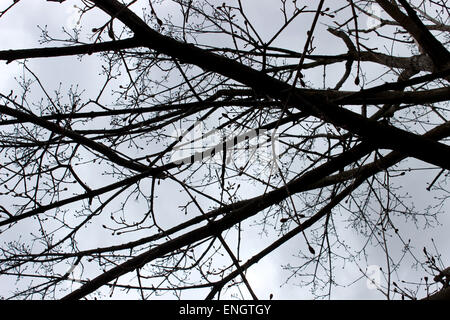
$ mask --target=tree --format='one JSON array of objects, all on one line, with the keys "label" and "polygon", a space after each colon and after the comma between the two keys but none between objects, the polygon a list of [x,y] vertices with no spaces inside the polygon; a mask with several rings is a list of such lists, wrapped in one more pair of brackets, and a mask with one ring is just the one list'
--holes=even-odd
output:
[{"label": "tree", "polygon": [[[448,9],[445,1],[278,1],[270,27],[257,26],[254,2],[199,0],[146,1],[81,0],[76,3],[79,14],[78,24],[56,36],[41,26],[41,47],[0,51],[0,60],[20,65],[23,72],[15,87],[1,93],[1,203],[0,230],[2,237],[0,274],[3,279],[16,279],[18,288],[7,298],[54,298],[75,299],[111,296],[124,290],[144,299],[169,291],[178,296],[187,291],[204,292],[207,299],[219,298],[235,289],[246,297],[258,298],[249,278],[253,266],[287,243],[295,243],[298,265],[285,264],[285,269],[316,297],[331,297],[340,271],[336,268],[346,263],[361,271],[362,276],[372,279],[361,262],[378,249],[385,256],[381,272],[386,284],[374,283],[386,298],[417,298],[447,294],[446,265],[437,245],[431,252],[403,235],[436,222],[450,195],[446,186],[450,161],[448,108],[450,67]],[[29,64],[39,58],[54,61],[73,56],[73,65],[95,57],[98,62],[97,92],[72,82],[50,90]],[[399,187],[423,172],[434,201],[420,211]],[[401,271],[413,265],[420,266],[419,274],[430,274],[417,283],[401,283]],[[22,1],[13,1],[0,12],[0,19],[12,14]],[[347,240],[350,233],[357,234],[362,246],[351,246]],[[42,7],[67,6],[70,1],[54,1],[62,4],[42,2]],[[94,21],[95,28],[82,29]]]}]

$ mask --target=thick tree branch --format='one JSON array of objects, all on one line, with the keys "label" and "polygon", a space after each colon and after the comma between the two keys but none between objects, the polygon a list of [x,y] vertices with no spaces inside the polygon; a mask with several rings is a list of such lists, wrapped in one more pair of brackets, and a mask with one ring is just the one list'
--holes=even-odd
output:
[{"label": "thick tree branch", "polygon": [[450,301],[450,287],[446,287],[448,288],[443,288],[439,291],[435,293],[430,296],[424,298],[423,300],[443,300]]},{"label": "thick tree branch", "polygon": [[89,44],[69,46],[65,47],[38,48],[28,49],[8,50],[0,51],[0,60],[5,60],[9,63],[15,60],[31,58],[41,58],[56,57],[88,54],[89,55],[99,52],[112,51],[117,51],[119,50],[140,47],[140,40],[133,38],[128,39],[113,41]]},{"label": "thick tree branch", "polygon": [[247,85],[257,91],[279,99],[291,105],[295,105],[310,114],[332,123],[353,133],[369,139],[381,147],[402,151],[408,155],[443,168],[450,169],[450,164],[446,159],[450,158],[450,147],[393,127],[366,118],[319,98],[309,99],[304,96],[301,91],[294,89],[289,85],[230,59],[205,51],[190,44],[182,43],[160,34],[152,29],[134,13],[125,6],[114,0],[94,0],[94,4],[113,17],[117,17],[134,32],[135,36],[145,41],[145,45],[157,51],[179,59],[179,60],[196,65],[204,69],[218,73]]},{"label": "thick tree branch", "polygon": [[445,69],[450,66],[450,53],[431,33],[423,24],[409,4],[404,0],[398,0],[406,10],[409,16],[405,15],[398,7],[387,0],[376,0],[379,5],[395,20],[412,35],[422,48],[430,57],[438,68]]}]

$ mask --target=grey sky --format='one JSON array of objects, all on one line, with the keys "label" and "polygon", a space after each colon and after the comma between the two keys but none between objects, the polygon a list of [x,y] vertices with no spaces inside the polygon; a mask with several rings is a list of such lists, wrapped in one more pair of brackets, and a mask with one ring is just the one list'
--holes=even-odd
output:
[{"label": "grey sky", "polygon": [[[0,19],[0,50],[38,47],[39,26],[47,26],[52,33],[59,34],[62,26],[68,27],[73,20],[74,14],[73,7],[78,1],[68,0],[61,4],[43,1],[22,0],[12,11]],[[282,265],[296,266],[300,262],[295,256],[300,252],[307,253],[308,249],[302,236],[298,235],[271,255],[267,256],[249,270],[248,279],[259,298],[267,299],[272,292],[274,299],[311,299],[310,291],[300,286],[297,278],[292,278],[286,284],[290,271],[283,270]],[[98,55],[91,55],[78,59],[74,57],[29,60],[28,65],[39,77],[46,89],[53,94],[53,90],[62,82],[61,93],[65,93],[72,84],[79,84],[80,90],[86,90],[83,97],[95,96],[101,85],[100,67]],[[439,225],[424,229],[424,222],[419,219],[416,226],[414,222],[395,217],[403,238],[410,239],[419,260],[424,261],[422,246],[431,247],[431,237],[435,241],[445,263],[450,263],[449,243],[447,232],[450,222],[448,200],[441,210],[444,214],[439,215]],[[344,287],[333,288],[333,299],[384,299],[379,292],[367,288],[365,277],[354,283],[362,274],[355,265],[349,262],[344,264],[338,258],[334,270],[337,282]],[[188,198],[174,183],[167,182],[157,188],[155,210],[162,213],[159,217],[161,226],[169,227],[186,219],[180,208]],[[411,172],[400,178],[394,180],[402,188],[402,192],[408,192],[416,207],[422,210],[436,202],[432,198],[443,193],[426,191],[426,187],[437,173],[436,169]],[[245,2],[249,17],[256,29],[269,38],[277,31],[281,21],[281,15],[276,0],[250,0]],[[131,235],[113,236],[106,230],[94,231],[90,227],[77,238],[80,249],[130,241],[146,234],[144,230]],[[243,261],[260,251],[276,236],[273,232],[266,236],[259,227],[250,228],[256,219],[252,218],[244,224],[248,233],[243,246]],[[299,51],[303,48],[305,34],[311,23],[311,14],[308,19],[302,19],[285,30],[280,40],[272,45]],[[326,31],[327,26],[320,24],[316,32],[317,54],[344,53],[346,49],[341,40]],[[21,75],[20,66],[15,62],[6,65],[3,61],[0,65],[0,92],[7,93],[17,85],[14,78]],[[101,175],[102,164],[79,166],[79,175],[88,181],[93,188],[115,180]],[[346,225],[346,212],[339,208],[336,215],[337,226],[345,231],[345,242],[353,245],[355,249],[364,245],[365,238]],[[362,259],[356,262],[363,270],[368,265],[385,266],[385,256],[379,248],[371,250],[367,260]],[[404,261],[398,273],[406,280],[418,282],[424,274],[421,269],[411,270],[412,260]],[[85,32],[105,22],[105,16],[95,9],[83,21],[82,27]],[[162,18],[171,13],[175,22],[179,18],[176,6],[168,0],[156,7],[158,15]],[[339,80],[344,69],[343,64],[329,67],[326,86],[332,87]],[[130,201],[127,207],[128,213],[140,217],[143,211],[148,210],[146,204],[138,201]],[[261,194],[263,186],[242,185],[241,196],[247,198]],[[0,295],[7,295],[16,285],[12,278],[0,278]],[[322,88],[322,73],[307,71],[305,79],[317,87]],[[208,289],[183,293],[182,298],[202,299],[207,295]],[[113,299],[130,299],[139,298],[138,292],[127,293],[116,289]],[[397,239],[391,239],[392,255],[399,258],[402,248]],[[1,243],[17,238],[17,233],[12,234],[5,231],[0,238]],[[370,43],[379,48],[390,42],[373,39]],[[97,224],[110,223],[109,216],[98,217]],[[85,270],[89,278],[98,275],[99,269]],[[122,284],[131,278],[136,281],[134,273],[120,278]],[[149,191],[151,184],[150,179],[144,179],[142,187]],[[352,77],[343,89],[355,89]],[[107,92],[102,101],[107,104],[114,97]],[[35,227],[21,226],[24,236]],[[233,288],[225,296],[232,298],[239,293]],[[395,52],[405,55],[411,54],[406,47]],[[247,290],[240,286],[245,298],[251,298]],[[174,298],[170,293],[157,298]],[[78,204],[67,206],[71,210],[76,210]],[[42,96],[43,92],[38,92],[35,97]],[[374,74],[381,70],[374,67]],[[364,69],[369,74],[370,66]],[[104,288],[102,292],[108,292],[109,288]],[[114,84],[120,84],[120,77]],[[230,241],[230,246],[235,245],[234,241]],[[61,273],[65,272],[62,265]]]}]

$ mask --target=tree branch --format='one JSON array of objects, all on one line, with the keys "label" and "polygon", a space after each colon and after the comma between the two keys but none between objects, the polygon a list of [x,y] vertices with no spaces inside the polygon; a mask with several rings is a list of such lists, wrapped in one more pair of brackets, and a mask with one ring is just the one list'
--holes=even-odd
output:
[{"label": "tree branch", "polygon": [[133,48],[141,46],[139,40],[135,38],[129,38],[129,39],[89,44],[62,47],[40,48],[27,49],[9,50],[0,51],[0,60],[6,60],[6,64],[15,60],[31,58],[41,58],[56,57],[78,55],[86,54],[90,55],[97,52],[114,51]]}]

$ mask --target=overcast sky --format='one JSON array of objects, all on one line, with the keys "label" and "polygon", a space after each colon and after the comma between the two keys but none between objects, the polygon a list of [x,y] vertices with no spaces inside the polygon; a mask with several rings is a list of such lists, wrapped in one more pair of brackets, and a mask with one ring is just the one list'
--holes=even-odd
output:
[{"label": "overcast sky", "polygon": [[[75,14],[73,7],[78,1],[68,0],[61,4],[39,0],[21,0],[12,11],[0,19],[0,50],[40,47],[38,26],[43,27],[47,25],[50,31],[57,33],[62,26],[68,27],[73,23]],[[294,266],[299,262],[295,256],[299,250],[307,250],[303,238],[299,235],[251,268],[248,274],[248,279],[259,298],[267,299],[272,292],[274,299],[300,299],[311,298],[310,292],[298,286],[295,277],[285,284],[291,272],[282,269],[282,265],[290,264]],[[73,84],[78,84],[85,92],[85,98],[97,93],[101,85],[98,79],[99,61],[96,55],[82,57],[81,61],[73,57],[29,60],[28,65],[39,77],[44,85],[50,92],[62,82],[63,93]],[[431,247],[431,237],[441,251],[443,262],[450,264],[449,240],[447,232],[450,225],[450,211],[448,202],[442,211],[448,213],[439,216],[439,225],[424,230],[423,221],[418,221],[417,226],[411,221],[405,223],[399,219],[397,223],[405,239],[411,239],[411,245],[417,248],[418,257],[423,261],[422,246]],[[355,264],[336,262],[336,281],[344,287],[333,288],[333,299],[384,299],[378,291],[369,289],[364,278],[354,283],[361,275]],[[269,39],[281,24],[281,16],[274,5],[274,0],[247,0],[248,16],[258,30]],[[417,209],[423,209],[434,203],[433,198],[436,194],[425,189],[434,176],[427,170],[411,172],[398,180],[404,192],[408,192]],[[157,190],[157,209],[168,214],[161,215],[161,224],[169,226],[174,224],[178,217],[173,211],[177,202],[181,204],[186,199],[173,184],[168,183]],[[307,30],[312,22],[308,19],[303,19],[287,29],[276,46],[287,47],[298,51],[302,50],[304,42],[304,33],[297,30]],[[326,26],[320,25],[316,34],[318,46],[317,54],[332,53],[344,53],[346,49],[342,42],[325,31]],[[21,75],[20,65],[15,62],[8,64],[0,62],[0,92],[7,93],[17,85],[15,78]],[[250,257],[270,243],[272,239],[259,234],[257,227],[252,235],[246,238],[244,256]],[[96,247],[117,239],[100,230],[98,233],[90,233],[80,241],[80,247]],[[361,268],[371,265],[379,265],[385,268],[385,257],[380,250],[373,250],[366,261],[357,261]],[[423,274],[422,269],[415,273],[408,260],[398,272],[405,279],[418,281]],[[105,22],[105,16],[95,9],[84,22],[88,21],[87,25],[83,24],[83,30],[88,30]],[[345,234],[345,242],[356,247],[364,245],[364,238],[349,228]],[[0,295],[6,295],[16,285],[12,278],[7,279],[2,277],[0,281]],[[159,7],[158,13],[161,17],[177,9],[169,0]],[[86,177],[98,175],[99,169],[93,166],[80,168],[80,175]],[[139,298],[138,293],[123,293],[118,290],[113,298],[126,299]],[[183,294],[183,298],[203,299],[208,290]],[[340,78],[343,69],[342,65],[330,68],[330,73],[336,72],[336,78],[329,78],[329,85]],[[306,78],[311,82],[321,84],[322,74],[312,73]],[[248,186],[244,193],[249,197],[260,194],[261,188],[252,189]],[[393,254],[400,255],[402,250],[399,244],[393,241]],[[5,232],[0,238],[1,242],[10,240],[16,236]],[[146,208],[137,202],[134,207],[129,207],[130,213]],[[104,184],[105,180],[92,180],[93,187]],[[250,298],[244,286],[241,287],[245,297]],[[174,297],[167,294],[157,298],[169,299]],[[126,276],[121,278],[121,283],[125,282]],[[343,222],[339,227],[346,228]],[[125,235],[120,241],[127,240]],[[404,49],[403,54],[409,54]]]}]

